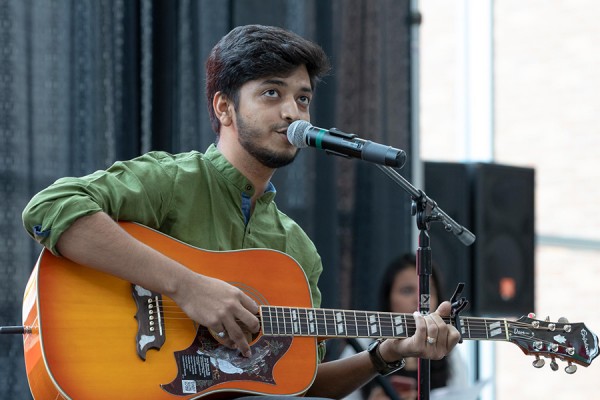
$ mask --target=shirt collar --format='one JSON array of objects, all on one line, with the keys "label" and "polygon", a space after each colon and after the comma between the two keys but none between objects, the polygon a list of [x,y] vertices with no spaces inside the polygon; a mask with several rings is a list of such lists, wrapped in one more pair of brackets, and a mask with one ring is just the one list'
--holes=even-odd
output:
[{"label": "shirt collar", "polygon": [[[210,162],[221,175],[239,189],[245,196],[252,197],[254,193],[255,189],[253,184],[237,169],[223,156],[214,143],[208,147],[203,157]],[[276,193],[276,189],[272,182],[269,181],[266,189],[262,196],[258,199],[261,201],[270,202],[274,199]]]}]

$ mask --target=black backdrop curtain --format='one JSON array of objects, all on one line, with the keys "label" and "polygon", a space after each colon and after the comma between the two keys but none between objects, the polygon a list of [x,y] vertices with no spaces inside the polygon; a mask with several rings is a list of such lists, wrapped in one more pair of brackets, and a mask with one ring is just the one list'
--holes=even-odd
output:
[{"label": "black backdrop curtain", "polygon": [[[204,150],[214,139],[206,112],[203,63],[214,43],[234,26],[251,23],[271,24],[285,27],[321,44],[332,60],[334,70],[319,87],[312,111],[314,125],[362,133],[362,137],[410,150],[410,70],[409,1],[370,0],[178,0],[0,0],[0,300],[0,325],[20,324],[21,300],[25,284],[40,249],[24,232],[19,215],[32,194],[61,176],[86,174],[153,148],[175,152],[193,149]],[[315,242],[323,258],[325,270],[321,283],[325,307],[374,308],[380,271],[393,256],[411,249],[412,222],[409,197],[372,165],[360,161],[335,158],[311,149],[304,150],[293,165],[277,172],[275,179],[278,206],[299,221]],[[4,335],[0,340],[0,399],[29,399],[21,337]],[[410,180],[411,171],[407,164],[401,172]]]}]

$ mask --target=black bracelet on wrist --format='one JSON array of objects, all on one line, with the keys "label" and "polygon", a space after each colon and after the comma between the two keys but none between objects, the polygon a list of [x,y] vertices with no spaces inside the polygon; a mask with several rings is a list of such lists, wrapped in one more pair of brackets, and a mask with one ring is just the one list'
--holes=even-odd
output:
[{"label": "black bracelet on wrist", "polygon": [[377,372],[381,375],[386,376],[401,369],[405,366],[405,359],[403,358],[397,361],[393,362],[388,362],[383,359],[379,350],[380,344],[386,339],[378,339],[370,344],[367,349],[371,360]]}]

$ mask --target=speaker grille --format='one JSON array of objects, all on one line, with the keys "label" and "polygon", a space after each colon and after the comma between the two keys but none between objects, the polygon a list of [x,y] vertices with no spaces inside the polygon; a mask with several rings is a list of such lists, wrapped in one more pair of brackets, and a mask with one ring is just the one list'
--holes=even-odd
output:
[{"label": "speaker grille", "polygon": [[467,284],[464,294],[471,302],[470,314],[485,315],[519,316],[534,310],[534,169],[487,163],[449,163],[425,162],[425,191],[454,219],[471,230],[478,238],[472,246],[466,247],[450,234],[437,226],[432,227],[430,234],[433,258],[443,272],[447,294],[461,280]]}]

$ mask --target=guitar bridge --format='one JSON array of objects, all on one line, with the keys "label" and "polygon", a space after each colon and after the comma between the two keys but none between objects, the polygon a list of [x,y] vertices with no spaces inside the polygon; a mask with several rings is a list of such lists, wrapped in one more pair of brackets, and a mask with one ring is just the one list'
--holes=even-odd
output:
[{"label": "guitar bridge", "polygon": [[135,317],[138,322],[138,329],[136,335],[136,351],[139,357],[144,361],[146,360],[146,354],[149,349],[153,349],[160,350],[165,341],[164,317],[162,303],[162,295],[158,293],[150,291],[138,285],[132,285],[132,293],[137,309]]}]

